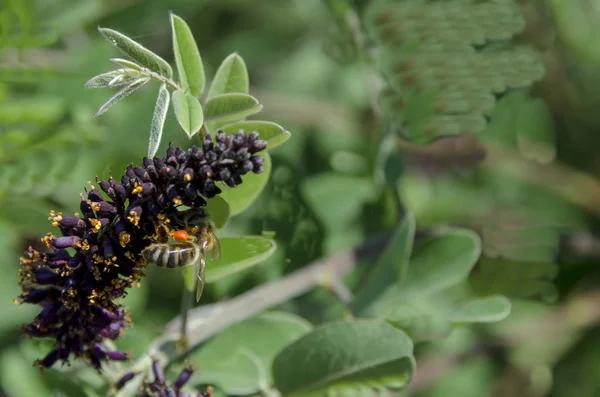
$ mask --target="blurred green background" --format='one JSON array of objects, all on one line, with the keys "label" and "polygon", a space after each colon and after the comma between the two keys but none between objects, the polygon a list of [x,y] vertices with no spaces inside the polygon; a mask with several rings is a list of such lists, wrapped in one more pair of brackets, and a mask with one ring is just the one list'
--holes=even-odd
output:
[{"label": "blurred green background", "polygon": [[[514,145],[483,139],[488,151],[485,161],[473,160],[481,149],[467,137],[421,147],[388,132],[389,122],[374,109],[372,96],[382,85],[377,71],[357,58],[353,33],[339,12],[340,1],[143,0],[0,0],[0,251],[5,259],[0,270],[0,396],[83,395],[80,386],[56,370],[41,373],[30,364],[46,347],[19,337],[17,326],[32,319],[38,309],[10,303],[18,294],[18,258],[20,253],[52,229],[47,219],[51,208],[69,214],[78,210],[80,193],[88,180],[120,175],[128,163],[139,163],[146,152],[149,127],[158,86],[152,83],[96,119],[91,116],[111,94],[108,90],[83,90],[86,80],[113,67],[108,59],[119,55],[96,31],[97,25],[121,31],[172,62],[169,10],[184,18],[193,30],[209,77],[228,54],[238,52],[248,64],[251,94],[264,103],[262,118],[279,123],[293,134],[288,142],[273,151],[273,175],[262,197],[246,212],[233,218],[219,236],[275,231],[279,249],[266,263],[207,286],[203,302],[217,301],[277,278],[314,260],[357,245],[374,236],[392,231],[406,209],[416,213],[418,228],[426,231],[444,224],[468,226],[483,234],[484,254],[468,284],[477,294],[502,293],[514,299],[512,317],[498,325],[457,330],[446,340],[417,346],[418,379],[405,396],[600,396],[600,361],[598,280],[600,191],[598,146],[600,66],[595,40],[600,8],[589,1],[516,0],[527,26],[518,38],[537,49],[547,72],[532,92],[550,108],[556,160],[546,163],[526,160]],[[164,324],[178,314],[182,280],[178,272],[148,268],[148,278],[125,299],[135,325],[118,344],[138,357]],[[315,323],[343,317],[344,306],[324,288],[282,306]],[[512,132],[519,106],[500,100],[494,111],[503,112],[486,128]],[[187,141],[170,112],[160,153],[169,141],[187,146]],[[360,17],[371,2],[356,0],[351,4]],[[356,274],[348,283],[355,287],[362,274]],[[91,374],[90,384],[100,381]]]}]

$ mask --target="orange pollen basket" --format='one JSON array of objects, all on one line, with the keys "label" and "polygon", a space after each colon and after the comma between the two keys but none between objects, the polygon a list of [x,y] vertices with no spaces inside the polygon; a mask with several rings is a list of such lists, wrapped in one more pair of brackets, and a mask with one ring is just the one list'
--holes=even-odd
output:
[{"label": "orange pollen basket", "polygon": [[183,230],[178,230],[173,234],[173,238],[178,241],[186,241],[189,239],[189,235],[187,231]]}]

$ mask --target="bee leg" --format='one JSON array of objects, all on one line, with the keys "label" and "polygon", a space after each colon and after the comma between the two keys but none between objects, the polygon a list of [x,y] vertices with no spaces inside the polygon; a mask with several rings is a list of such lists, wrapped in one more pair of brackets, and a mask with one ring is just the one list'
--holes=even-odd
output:
[{"label": "bee leg", "polygon": [[203,292],[205,280],[205,269],[206,265],[205,260],[203,256],[201,256],[199,265],[198,274],[198,278],[196,281],[196,302],[199,302]]}]

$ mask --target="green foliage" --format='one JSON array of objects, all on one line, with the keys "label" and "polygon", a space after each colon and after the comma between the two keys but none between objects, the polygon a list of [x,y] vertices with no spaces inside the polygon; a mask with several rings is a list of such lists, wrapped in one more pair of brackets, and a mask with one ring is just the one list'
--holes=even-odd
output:
[{"label": "green foliage", "polygon": [[[249,82],[248,73],[244,60],[235,52],[223,61],[218,69],[203,103],[198,100],[205,88],[206,79],[203,62],[197,45],[190,28],[184,20],[171,12],[170,17],[171,23],[173,50],[180,84],[172,80],[173,74],[171,66],[161,57],[125,35],[112,29],[99,28],[100,33],[111,43],[133,60],[115,58],[111,61],[124,68],[94,76],[85,84],[86,88],[124,87],[103,104],[94,116],[101,115],[116,103],[150,81],[154,80],[161,83],[151,125],[148,154],[150,158],[156,154],[160,144],[169,103],[172,103],[177,121],[189,138],[204,128],[203,134],[215,132],[227,123],[244,121],[246,117],[260,112],[263,107],[256,98],[248,94]],[[258,124],[268,138],[289,133],[281,128],[281,131],[273,131],[277,124]],[[286,138],[282,135],[275,144],[281,144]],[[173,90],[171,102],[169,100],[168,88]]]},{"label": "green foliage", "polygon": [[331,393],[342,393],[354,390],[355,395],[377,395],[381,389],[400,390],[410,383],[414,370],[413,345],[411,340],[402,332],[383,322],[367,320],[350,321],[324,325],[307,334],[281,351],[273,361],[272,370],[274,383],[284,396],[325,396]]},{"label": "green foliage", "polygon": [[190,29],[183,19],[171,13],[171,19],[173,42],[173,49],[181,86],[184,90],[188,90],[191,96],[196,97],[202,94],[205,83],[205,78],[204,69],[199,51]]},{"label": "green foliage", "polygon": [[98,28],[99,32],[112,44],[125,54],[144,67],[149,69],[151,71],[165,76],[169,78],[172,77],[173,73],[169,64],[163,59],[156,54],[147,49],[128,37],[121,33],[107,28]]},{"label": "green foliage", "polygon": [[186,133],[191,137],[200,130],[204,121],[204,117],[202,107],[199,101],[192,95],[181,90],[175,90],[172,95],[173,106],[177,120]]},{"label": "green foliage", "polygon": [[207,121],[224,123],[243,119],[245,117],[259,112],[262,108],[257,99],[247,94],[235,93],[228,93],[214,96],[206,102],[206,106],[205,113]]},{"label": "green foliage", "polygon": [[159,93],[157,98],[152,120],[151,124],[148,151],[148,157],[152,158],[157,153],[162,137],[163,129],[169,106],[170,99],[168,90],[165,84],[162,84],[159,89]]},{"label": "green foliage", "polygon": [[526,88],[543,77],[544,67],[534,51],[526,47],[504,44],[524,28],[524,19],[517,6],[512,2],[436,1],[417,5],[404,1],[393,2],[373,1],[365,14],[365,24],[371,36],[380,48],[378,64],[389,85],[381,96],[381,107],[388,117],[405,128],[411,139],[420,144],[426,144],[442,136],[482,133],[486,128],[485,113],[495,106],[495,96],[511,89]]},{"label": "green foliage", "polygon": [[[235,313],[248,320],[229,326],[189,354],[197,370],[186,390],[213,383],[217,395],[389,395],[401,391],[406,396],[583,395],[597,387],[598,354],[594,289],[598,275],[594,247],[597,218],[595,103],[597,72],[589,32],[595,10],[575,2],[549,1],[552,21],[537,2],[478,0],[348,0],[259,2],[248,8],[240,2],[173,2],[169,21],[162,1],[9,0],[0,9],[0,158],[0,248],[7,258],[0,284],[0,309],[4,317],[0,330],[0,395],[107,395],[107,380],[76,365],[39,373],[28,364],[46,348],[25,340],[17,343],[16,326],[33,318],[36,313],[10,303],[17,292],[17,255],[49,231],[48,208],[73,213],[85,182],[140,161],[146,143],[151,157],[167,139],[182,147],[216,132],[257,131],[268,143],[263,174],[245,176],[243,184],[208,201],[207,209],[218,230],[223,255],[217,260],[207,259],[207,287],[197,312],[212,312],[212,316],[193,318],[200,323],[228,321],[218,313],[236,296],[282,278],[314,261],[336,263],[338,250],[366,246],[351,263],[346,255],[344,265],[354,269],[341,280],[353,299],[333,287],[329,272],[318,276],[319,287],[262,314]],[[181,272],[147,268],[148,278],[124,300],[135,325],[117,345],[141,358],[168,321],[176,316],[182,289]],[[110,59],[117,69],[105,73],[103,66],[114,54],[94,29],[98,25],[116,28],[99,30],[127,57]],[[425,375],[438,360],[449,365],[405,391],[417,370]],[[467,142],[477,143],[488,156],[463,166],[472,155]],[[97,90],[81,91],[83,85],[89,88],[113,88],[118,92],[107,102]],[[124,373],[131,365],[119,363],[106,372],[111,375]],[[165,371],[172,380],[183,363],[178,359]],[[590,290],[594,298],[570,303],[571,298]],[[118,396],[134,395],[136,387],[130,383]],[[94,107],[106,111],[101,118],[93,119]],[[379,250],[379,235],[391,239]],[[172,102],[174,117],[166,116]]]},{"label": "green foliage", "polygon": [[231,216],[239,214],[247,209],[259,196],[265,187],[269,179],[272,168],[271,156],[266,152],[263,156],[265,160],[263,167],[263,172],[259,174],[251,174],[246,176],[243,184],[234,188],[229,188],[226,186],[221,186],[223,191],[220,196],[229,204],[229,207]]},{"label": "green foliage", "polygon": [[267,140],[269,149],[272,149],[282,144],[289,139],[291,133],[276,123],[265,121],[250,120],[248,121],[242,121],[224,125],[219,129],[229,134],[233,134],[239,130],[242,129],[249,131],[256,131],[259,133],[260,139]]},{"label": "green foliage", "polygon": [[242,57],[238,53],[233,53],[224,60],[218,68],[208,92],[207,97],[209,99],[222,94],[235,92],[248,94],[249,88],[249,79],[246,65]]},{"label": "green foliage", "polygon": [[244,237],[225,237],[220,239],[221,250],[222,252],[220,258],[215,260],[208,260],[207,282],[211,282],[215,281],[234,273],[239,272],[264,261],[276,250],[276,242],[272,239],[260,236],[246,236]]},{"label": "green foliage", "polygon": [[194,354],[194,358],[202,362],[211,363],[203,372],[202,383],[213,383],[229,394],[243,395],[257,393],[272,382],[270,371],[271,365],[277,353],[284,347],[310,331],[312,327],[307,321],[297,316],[283,312],[266,312],[227,329],[205,345]]}]

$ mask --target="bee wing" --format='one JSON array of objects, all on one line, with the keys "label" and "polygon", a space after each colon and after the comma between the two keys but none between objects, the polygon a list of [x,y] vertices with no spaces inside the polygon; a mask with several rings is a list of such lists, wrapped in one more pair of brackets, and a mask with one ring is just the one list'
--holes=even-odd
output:
[{"label": "bee wing", "polygon": [[198,274],[198,278],[196,281],[196,302],[200,302],[199,301],[202,295],[204,286],[205,278],[205,270],[206,266],[205,260],[203,255],[201,255],[199,264]]}]

